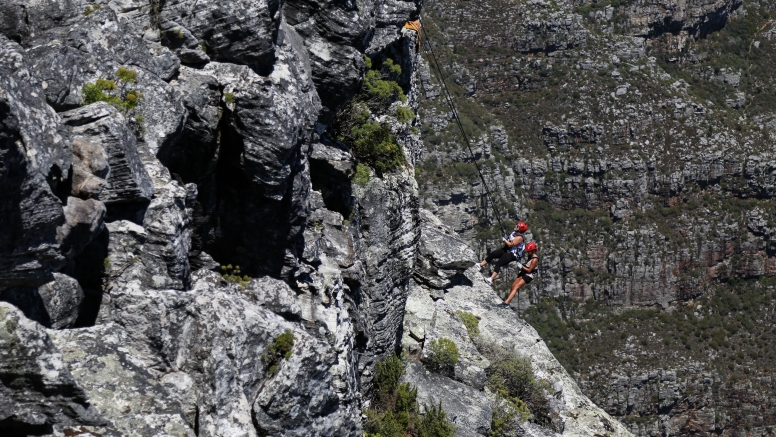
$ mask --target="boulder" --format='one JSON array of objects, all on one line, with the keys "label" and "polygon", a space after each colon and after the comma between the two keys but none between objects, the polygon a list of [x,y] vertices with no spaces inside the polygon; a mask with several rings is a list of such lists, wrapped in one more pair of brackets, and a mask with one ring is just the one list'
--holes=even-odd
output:
[{"label": "boulder", "polygon": [[[268,434],[296,436],[319,435],[360,435],[360,413],[353,374],[346,362],[340,361],[339,355],[325,335],[311,335],[298,323],[292,322],[252,302],[245,295],[254,293],[249,286],[245,291],[235,284],[218,284],[211,272],[201,276],[198,272],[193,292],[148,289],[135,282],[111,290],[111,310],[104,322],[113,322],[125,329],[128,337],[121,342],[124,346],[135,351],[146,367],[162,374],[176,373],[165,385],[190,385],[189,391],[197,393],[198,427],[200,434],[220,436]],[[281,333],[293,332],[294,343],[291,355],[278,363],[276,374],[270,371],[268,362],[261,358],[269,346]],[[263,280],[256,287],[271,287],[271,280]]]},{"label": "boulder", "polygon": [[108,185],[107,180],[110,169],[108,160],[108,156],[103,148],[81,138],[73,139],[73,173],[71,191],[71,195],[84,199],[97,198]]},{"label": "boulder", "polygon": [[173,0],[165,2],[160,14],[160,25],[163,30],[163,41],[176,52],[184,63],[196,63],[206,61],[210,58],[220,61],[227,61],[239,64],[270,65],[275,59],[275,44],[281,19],[279,9],[283,3],[278,0],[240,0],[226,3],[216,2],[199,2],[195,0]]},{"label": "boulder", "polygon": [[0,372],[3,376],[0,386],[0,428],[11,435],[25,435],[51,433],[55,426],[78,425],[104,425],[105,421],[90,403],[87,395],[67,369],[62,355],[51,340],[43,327],[27,318],[17,309],[8,303],[0,302]]},{"label": "boulder", "polygon": [[458,436],[485,436],[490,432],[492,412],[488,399],[482,392],[469,386],[451,379],[429,371],[418,363],[409,362],[400,381],[409,383],[416,387],[418,392],[417,402],[419,406],[428,405],[440,405],[446,414],[449,421],[458,428],[456,434]]},{"label": "boulder", "polygon": [[10,303],[23,312],[26,318],[35,321],[48,328],[59,329],[69,328],[73,326],[78,318],[84,297],[84,293],[79,283],[73,278],[61,273],[54,273],[52,281],[36,288],[20,287],[7,289],[0,292],[0,300]]},{"label": "boulder", "polygon": [[[131,127],[137,137],[137,153],[152,181],[160,187],[170,181],[169,171],[157,160],[157,155],[163,156],[179,137],[185,121],[186,113],[179,95],[157,73],[156,61],[160,56],[164,58],[159,62],[167,63],[165,52],[160,50],[158,56],[134,30],[130,23],[121,20],[113,7],[102,7],[87,15],[76,3],[72,3],[72,8],[79,9],[77,15],[64,26],[44,31],[37,35],[40,40],[28,53],[36,60],[31,69],[46,84],[44,92],[49,104],[61,110],[67,110],[83,105],[83,86],[101,79],[117,79],[116,73],[121,66],[137,72],[136,82],[125,85],[143,94],[139,105],[134,109],[124,113],[126,124]],[[112,151],[103,146],[110,157]],[[160,72],[166,76],[170,72]]]},{"label": "boulder", "polygon": [[102,202],[92,199],[84,200],[74,197],[68,197],[66,205],[64,209],[65,219],[65,223],[57,229],[57,239],[60,243],[63,254],[68,258],[72,258],[79,254],[96,236],[102,232],[104,225],[104,219],[107,211],[105,206]]},{"label": "boulder", "polygon": [[219,143],[219,124],[224,111],[221,100],[222,96],[218,79],[212,75],[203,73],[199,70],[183,66],[179,76],[174,84],[175,89],[182,95],[184,104],[188,114],[181,139],[174,145],[166,162],[172,173],[178,174],[185,183],[193,182],[200,183],[206,182],[202,177],[214,174],[218,158],[217,154]]},{"label": "boulder", "polygon": [[418,263],[413,275],[414,279],[433,288],[444,289],[463,279],[463,271],[472,266],[477,261],[475,252],[459,238],[452,229],[446,226],[428,210],[421,210],[421,237],[419,247]]},{"label": "boulder", "polygon": [[48,315],[49,323],[43,325],[55,329],[60,329],[73,327],[79,315],[79,309],[84,298],[84,294],[78,282],[74,279],[66,275],[59,273],[54,273],[54,280],[39,287],[37,291],[42,301]]},{"label": "boulder", "polygon": [[76,141],[87,143],[99,148],[106,154],[110,169],[107,179],[107,186],[96,198],[108,205],[125,202],[148,201],[154,195],[154,185],[138,154],[137,143],[135,138],[122,115],[112,106],[103,102],[98,102],[93,104],[65,112],[60,114],[65,124],[69,126]]},{"label": "boulder", "polygon": [[275,276],[288,276],[301,253],[301,234],[304,226],[309,186],[306,157],[304,153],[315,123],[320,103],[303,60],[304,49],[291,44],[291,38],[286,38],[276,51],[277,60],[273,71],[266,77],[246,66],[209,62],[201,72],[214,76],[223,87],[223,103],[226,109],[222,123],[221,141],[215,178],[202,182],[200,202],[209,222],[203,242],[203,248],[221,262],[240,266],[249,275],[271,274]]},{"label": "boulder", "polygon": [[56,346],[62,351],[65,367],[88,396],[90,402],[116,430],[128,436],[132,435],[145,436],[159,435],[185,437],[193,437],[195,424],[187,422],[182,406],[144,365],[133,349],[125,331],[115,324],[108,324],[81,329],[52,332],[51,338]]},{"label": "boulder", "polygon": [[191,230],[190,226],[193,213],[193,208],[197,195],[197,190],[195,184],[187,184],[184,188],[176,182],[171,182],[159,190],[158,194],[148,206],[143,223],[147,236],[143,251],[143,260],[146,267],[154,266],[152,270],[152,282],[154,288],[188,289],[191,285],[190,270],[188,257],[191,246]]},{"label": "boulder", "polygon": [[430,353],[429,343],[445,338],[456,344],[459,360],[454,369],[454,378],[479,390],[484,388],[486,380],[485,370],[490,366],[490,362],[480,354],[471,339],[466,328],[456,313],[456,307],[447,304],[444,300],[440,300],[434,304],[434,312],[431,322],[425,329],[425,339],[421,359],[425,361],[429,359]]},{"label": "boulder", "polygon": [[127,220],[120,220],[106,224],[108,231],[107,256],[104,262],[105,274],[112,283],[122,285],[136,280],[145,287],[156,289],[170,289],[185,290],[191,288],[191,271],[188,259],[191,242],[191,231],[190,227],[193,205],[196,198],[196,187],[192,184],[182,187],[176,182],[171,182],[160,190],[159,194],[146,209],[142,226]]}]

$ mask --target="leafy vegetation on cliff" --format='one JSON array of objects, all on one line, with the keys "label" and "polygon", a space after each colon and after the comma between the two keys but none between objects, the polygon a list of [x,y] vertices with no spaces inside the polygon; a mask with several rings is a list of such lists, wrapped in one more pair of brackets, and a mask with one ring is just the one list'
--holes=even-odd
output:
[{"label": "leafy vegetation on cliff", "polygon": [[365,436],[370,437],[452,437],[455,433],[455,427],[449,423],[440,405],[423,405],[422,415],[417,402],[417,389],[410,384],[399,382],[404,371],[404,364],[400,358],[394,355],[387,358],[377,364],[374,382],[374,393],[371,406],[365,413],[367,420],[365,424]]},{"label": "leafy vegetation on cliff", "polygon": [[[397,81],[401,73],[401,67],[388,57],[378,65],[374,64],[371,58],[365,56],[367,71],[361,93],[339,111],[335,120],[336,139],[347,144],[357,159],[373,168],[380,174],[386,173],[406,165],[406,157],[388,123],[376,120],[377,116],[388,114],[389,108],[395,101],[406,102],[406,96]],[[407,123],[414,119],[414,111],[399,104],[392,114],[400,123]]]}]

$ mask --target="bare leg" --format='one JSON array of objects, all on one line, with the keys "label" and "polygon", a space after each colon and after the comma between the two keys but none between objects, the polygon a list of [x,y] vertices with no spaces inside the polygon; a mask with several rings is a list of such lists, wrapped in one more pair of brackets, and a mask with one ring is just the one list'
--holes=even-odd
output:
[{"label": "bare leg", "polygon": [[512,300],[516,294],[517,290],[526,284],[523,278],[521,277],[517,277],[519,278],[516,278],[511,287],[509,297],[503,302],[509,304]]},{"label": "bare leg", "polygon": [[493,280],[494,282],[495,278],[499,275],[498,274],[497,272],[493,272],[490,278],[492,282]]}]

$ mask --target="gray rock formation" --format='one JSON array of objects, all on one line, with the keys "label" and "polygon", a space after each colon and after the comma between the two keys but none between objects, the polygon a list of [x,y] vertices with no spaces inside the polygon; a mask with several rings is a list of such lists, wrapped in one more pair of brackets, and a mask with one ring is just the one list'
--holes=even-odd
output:
[{"label": "gray rock formation", "polygon": [[102,232],[104,225],[104,219],[107,211],[104,204],[93,199],[83,200],[73,197],[68,197],[66,206],[64,208],[65,221],[62,226],[57,229],[57,239],[60,244],[63,254],[70,258],[80,253],[96,236]]},{"label": "gray rock formation", "polygon": [[159,14],[159,22],[165,45],[173,49],[183,63],[198,63],[210,59],[241,64],[270,65],[274,62],[275,43],[281,19],[279,11],[282,2],[276,0],[242,1],[225,4],[214,2],[200,2],[193,0],[177,0],[165,3]]},{"label": "gray rock formation", "polygon": [[[124,435],[162,435],[190,437],[194,435],[191,424],[184,417],[183,407],[139,360],[125,332],[112,323],[87,330],[83,329],[51,332],[51,340],[61,352],[67,369],[95,407],[105,419],[109,420],[113,428]],[[83,357],[100,357],[94,361]]]},{"label": "gray rock formation", "polygon": [[71,189],[71,193],[76,197],[85,198],[98,198],[104,189],[108,186],[106,180],[110,170],[108,156],[103,148],[92,143],[81,139],[74,139],[72,146],[73,148],[73,181]]},{"label": "gray rock formation", "polygon": [[421,231],[423,237],[420,241],[417,264],[413,276],[416,281],[428,281],[427,285],[433,288],[442,289],[449,288],[460,275],[462,271],[471,266],[476,258],[474,251],[461,241],[459,237],[455,234],[436,217],[427,210],[422,210],[421,215],[422,224]]},{"label": "gray rock formation", "polygon": [[56,228],[65,221],[60,201],[56,196],[63,189],[71,165],[70,140],[51,107],[46,104],[19,46],[0,35],[0,101],[2,122],[0,126],[0,158],[2,165],[0,172],[0,207],[3,230],[0,234],[0,289],[17,286],[38,286],[52,279],[51,272],[62,267],[64,259],[60,252],[56,239]]},{"label": "gray rock formation", "polygon": [[23,311],[26,318],[37,322],[46,327],[57,329],[68,328],[73,326],[77,320],[84,295],[83,291],[80,285],[75,279],[60,273],[54,273],[51,281],[37,288],[22,287],[10,288],[0,292],[0,300],[10,303]]},{"label": "gray rock formation", "polygon": [[105,422],[96,409],[90,404],[88,396],[66,368],[63,356],[40,325],[26,318],[18,309],[4,302],[0,302],[0,370],[3,379],[0,385],[0,423],[5,431],[13,435],[22,435],[50,433],[55,425],[101,425]]},{"label": "gray rock formation", "polygon": [[85,142],[99,148],[107,157],[110,171],[107,176],[107,185],[99,194],[97,198],[105,203],[148,201],[154,193],[154,187],[149,175],[138,154],[136,139],[118,110],[105,102],[98,102],[93,104],[61,113],[62,120],[71,130],[76,142]]},{"label": "gray rock formation", "polygon": [[410,383],[418,389],[418,404],[435,405],[441,405],[450,420],[457,428],[456,435],[467,436],[487,435],[491,425],[492,409],[486,396],[479,390],[444,377],[438,374],[430,372],[417,363],[409,363],[401,381]]},{"label": "gray rock formation", "polygon": [[60,273],[54,273],[54,281],[50,282],[39,287],[37,291],[42,300],[44,306],[49,320],[49,324],[40,322],[45,326],[55,329],[69,328],[73,326],[76,322],[84,295],[80,285],[75,279]]}]

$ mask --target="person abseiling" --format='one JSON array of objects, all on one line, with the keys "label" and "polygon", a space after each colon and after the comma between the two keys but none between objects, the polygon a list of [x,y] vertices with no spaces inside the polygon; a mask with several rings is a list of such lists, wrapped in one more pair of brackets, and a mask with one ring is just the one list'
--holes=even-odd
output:
[{"label": "person abseiling", "polygon": [[505,245],[503,248],[492,251],[487,255],[486,259],[479,263],[475,263],[475,266],[478,270],[498,257],[498,260],[494,266],[492,276],[484,280],[491,285],[499,273],[501,268],[513,261],[515,261],[522,255],[524,247],[524,239],[522,234],[528,230],[528,225],[524,222],[520,222],[515,225],[514,231],[506,238],[502,239]]},{"label": "person abseiling", "polygon": [[525,265],[518,263],[518,267],[520,272],[514,281],[511,286],[510,292],[506,300],[503,303],[496,305],[500,308],[509,308],[510,303],[519,289],[533,280],[535,275],[538,271],[539,258],[537,252],[537,246],[535,242],[530,242],[525,245],[525,250],[528,256],[528,260]]}]

